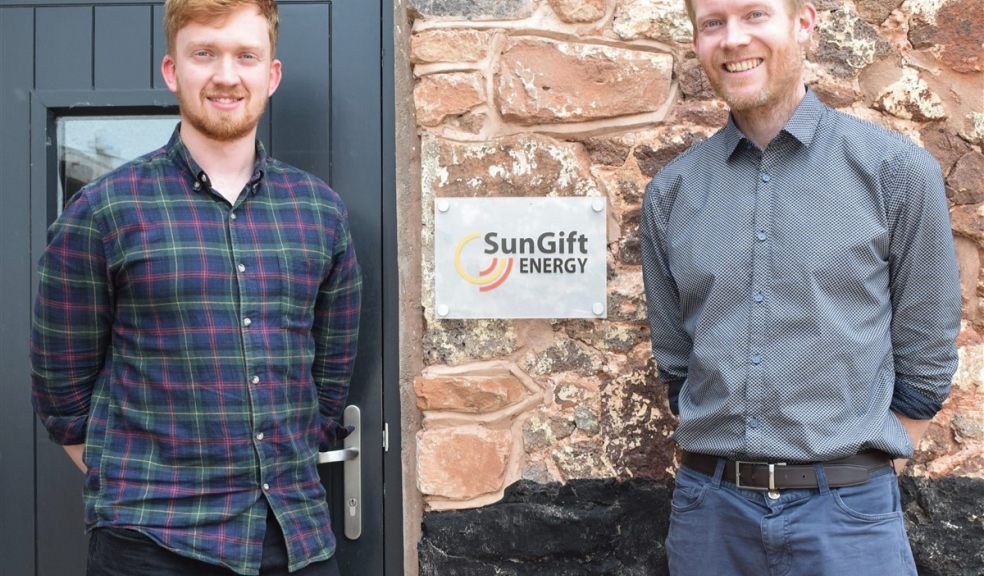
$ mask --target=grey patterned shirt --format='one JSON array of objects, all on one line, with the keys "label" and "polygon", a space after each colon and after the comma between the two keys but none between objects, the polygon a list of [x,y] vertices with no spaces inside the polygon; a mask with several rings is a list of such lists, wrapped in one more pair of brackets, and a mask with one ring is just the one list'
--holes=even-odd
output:
[{"label": "grey patterned shirt", "polygon": [[792,118],[763,152],[744,137],[733,121],[706,141],[696,144],[657,174],[646,190],[641,228],[643,267],[653,350],[662,381],[670,387],[671,409],[681,417],[674,439],[686,451],[738,458],[801,461],[828,460],[873,447],[898,456],[911,456],[912,444],[892,410],[917,418],[931,418],[946,399],[957,363],[956,339],[960,317],[959,279],[943,183],[937,162],[924,150],[902,136],[825,107],[809,90]]}]

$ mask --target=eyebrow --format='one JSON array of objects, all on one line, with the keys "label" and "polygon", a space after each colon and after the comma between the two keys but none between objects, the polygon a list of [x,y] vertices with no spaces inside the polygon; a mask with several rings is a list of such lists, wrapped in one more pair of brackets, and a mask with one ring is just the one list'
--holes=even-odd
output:
[{"label": "eyebrow", "polygon": [[730,11],[732,5],[737,12],[746,12],[756,10],[771,11],[771,6],[767,3],[760,0],[750,0],[746,2],[729,2],[727,7],[717,8],[709,11],[704,14],[698,14],[695,10],[695,19],[706,18],[713,16],[718,16],[723,12]]},{"label": "eyebrow", "polygon": [[[188,45],[188,50],[209,49],[218,49],[222,48],[222,44],[211,41],[200,41],[198,42],[193,42]],[[260,52],[262,49],[262,45],[258,43],[244,43],[235,47],[236,51],[248,50],[249,51]]]}]

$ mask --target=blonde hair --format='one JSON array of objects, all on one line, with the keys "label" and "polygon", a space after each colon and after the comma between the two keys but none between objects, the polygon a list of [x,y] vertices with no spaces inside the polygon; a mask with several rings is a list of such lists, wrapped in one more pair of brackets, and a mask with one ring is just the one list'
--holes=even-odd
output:
[{"label": "blonde hair", "polygon": [[243,6],[253,5],[257,7],[261,15],[267,20],[272,54],[276,52],[279,24],[279,17],[278,8],[275,0],[165,0],[164,29],[168,53],[173,55],[176,36],[179,30],[191,22],[207,22],[224,17]]}]

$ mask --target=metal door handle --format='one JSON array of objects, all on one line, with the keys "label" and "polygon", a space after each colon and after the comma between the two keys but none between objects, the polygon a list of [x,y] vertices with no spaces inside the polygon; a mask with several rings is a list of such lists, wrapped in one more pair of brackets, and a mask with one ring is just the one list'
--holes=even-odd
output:
[{"label": "metal door handle", "polygon": [[344,503],[343,512],[344,520],[343,524],[345,536],[352,541],[361,537],[362,527],[361,454],[361,413],[359,408],[353,404],[345,408],[343,416],[343,425],[347,427],[352,426],[354,431],[343,440],[343,449],[318,453],[318,464],[343,462],[343,483]]},{"label": "metal door handle", "polygon": [[322,464],[344,462],[353,460],[359,457],[359,450],[355,448],[348,448],[338,450],[319,452],[318,459],[318,463]]}]

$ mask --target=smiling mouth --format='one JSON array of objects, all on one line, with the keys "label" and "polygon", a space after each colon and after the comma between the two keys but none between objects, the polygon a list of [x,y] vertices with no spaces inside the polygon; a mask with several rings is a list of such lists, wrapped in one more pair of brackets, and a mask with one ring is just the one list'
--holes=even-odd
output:
[{"label": "smiling mouth", "polygon": [[747,71],[755,68],[762,64],[764,60],[760,58],[753,58],[736,62],[730,62],[723,64],[723,68],[728,72],[734,73]]},{"label": "smiling mouth", "polygon": [[210,101],[220,104],[227,105],[236,103],[244,99],[240,96],[209,96],[206,98]]}]

